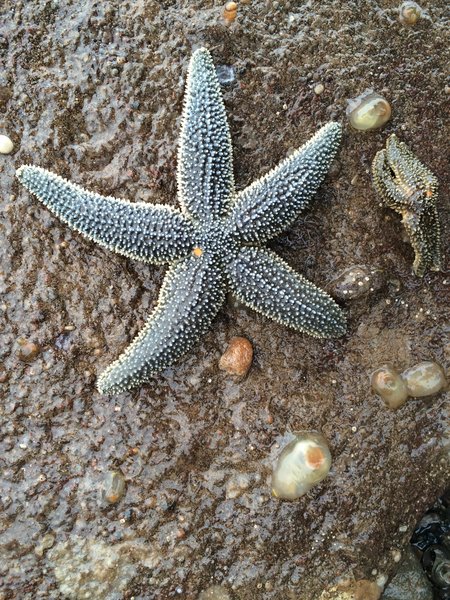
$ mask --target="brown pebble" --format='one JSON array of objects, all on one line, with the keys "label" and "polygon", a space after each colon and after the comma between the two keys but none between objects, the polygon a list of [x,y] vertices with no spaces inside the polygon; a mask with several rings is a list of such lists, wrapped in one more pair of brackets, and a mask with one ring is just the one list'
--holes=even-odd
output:
[{"label": "brown pebble", "polygon": [[224,9],[223,16],[224,20],[228,23],[232,23],[236,18],[237,14],[237,10],[238,6],[236,2],[227,2]]},{"label": "brown pebble", "polygon": [[20,349],[18,353],[19,359],[25,362],[31,362],[35,360],[39,353],[40,349],[38,345],[32,342],[24,340],[19,340]]},{"label": "brown pebble", "polygon": [[253,347],[249,340],[243,337],[234,337],[230,339],[227,349],[221,357],[219,363],[219,368],[234,376],[243,377],[247,374],[253,359]]}]

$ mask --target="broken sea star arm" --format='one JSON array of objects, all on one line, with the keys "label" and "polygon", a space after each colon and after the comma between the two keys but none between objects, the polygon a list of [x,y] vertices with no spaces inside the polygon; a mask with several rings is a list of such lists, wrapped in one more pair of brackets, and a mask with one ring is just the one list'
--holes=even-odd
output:
[{"label": "broken sea star arm", "polygon": [[403,142],[399,142],[393,133],[387,140],[386,148],[376,153],[372,165],[372,175],[375,188],[383,204],[402,215],[402,220],[409,237],[415,253],[413,270],[416,275],[422,277],[428,268],[436,271],[441,269],[440,234],[440,226],[437,208],[438,182],[434,175],[413,153]]}]

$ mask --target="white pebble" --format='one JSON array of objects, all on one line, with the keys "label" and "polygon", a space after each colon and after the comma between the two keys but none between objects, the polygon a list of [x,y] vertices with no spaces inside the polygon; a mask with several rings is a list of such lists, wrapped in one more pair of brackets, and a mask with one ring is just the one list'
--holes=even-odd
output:
[{"label": "white pebble", "polygon": [[11,139],[5,135],[0,135],[0,154],[9,154],[13,151],[14,145]]},{"label": "white pebble", "polygon": [[319,95],[323,93],[324,89],[325,89],[323,84],[319,83],[314,88],[314,93],[317,95]]}]

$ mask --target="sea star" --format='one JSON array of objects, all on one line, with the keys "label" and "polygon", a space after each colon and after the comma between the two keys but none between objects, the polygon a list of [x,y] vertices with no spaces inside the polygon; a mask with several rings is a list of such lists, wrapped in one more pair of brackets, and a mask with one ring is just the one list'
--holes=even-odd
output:
[{"label": "sea star", "polygon": [[419,160],[403,142],[399,142],[394,133],[387,140],[386,149],[381,150],[375,155],[372,165],[373,180],[377,192],[385,205],[402,215],[402,221],[408,234],[415,253],[415,259],[413,265],[413,271],[417,276],[422,277],[428,268],[438,272],[441,268],[440,239],[440,225],[436,206],[438,191],[438,181],[432,172],[422,164]]},{"label": "sea star", "polygon": [[311,140],[263,177],[239,193],[235,193],[232,166],[232,147],[225,110],[214,66],[208,50],[202,48],[194,52],[189,66],[178,158],[178,198],[182,212],[166,206],[140,202],[134,203],[89,192],[40,167],[23,165],[16,173],[21,183],[61,219],[89,239],[127,257],[151,263],[173,262],[165,277],[156,306],[146,325],[118,359],[105,370],[98,380],[98,391],[116,393],[129,389],[149,380],[155,373],[171,365],[192,347],[208,329],[230,290],[244,304],[285,325],[318,337],[339,336],[345,333],[345,317],[338,305],[324,292],[295,272],[273,252],[258,247],[291,225],[319,187],[338,148],[341,132],[339,123],[327,123]]}]

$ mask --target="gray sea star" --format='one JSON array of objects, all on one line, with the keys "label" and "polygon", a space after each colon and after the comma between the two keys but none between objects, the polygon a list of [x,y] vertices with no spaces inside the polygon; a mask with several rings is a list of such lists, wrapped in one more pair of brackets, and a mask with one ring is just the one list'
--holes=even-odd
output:
[{"label": "gray sea star", "polygon": [[124,391],[147,381],[157,372],[171,365],[190,348],[208,330],[229,289],[246,305],[283,324],[318,337],[339,336],[345,333],[345,317],[338,305],[324,292],[295,272],[273,252],[260,246],[292,224],[321,183],[338,148],[341,132],[340,124],[329,123],[320,129],[311,140],[263,177],[239,193],[235,193],[232,166],[232,147],[222,96],[212,60],[207,49],[194,51],[189,68],[178,157],[178,199],[183,212],[165,206],[130,202],[89,192],[39,167],[23,166],[16,172],[19,180],[62,220],[91,240],[125,256],[150,263],[173,262],[165,277],[156,307],[144,328],[118,359],[109,366],[99,378],[98,387],[102,393]]},{"label": "gray sea star", "polygon": [[402,215],[402,221],[408,234],[415,253],[413,270],[416,275],[422,277],[428,268],[437,271],[441,269],[440,236],[440,225],[436,206],[438,191],[438,181],[432,172],[422,164],[419,160],[403,142],[399,142],[394,133],[387,140],[386,149],[381,150],[375,155],[372,165],[373,180],[377,192],[385,205]]}]

